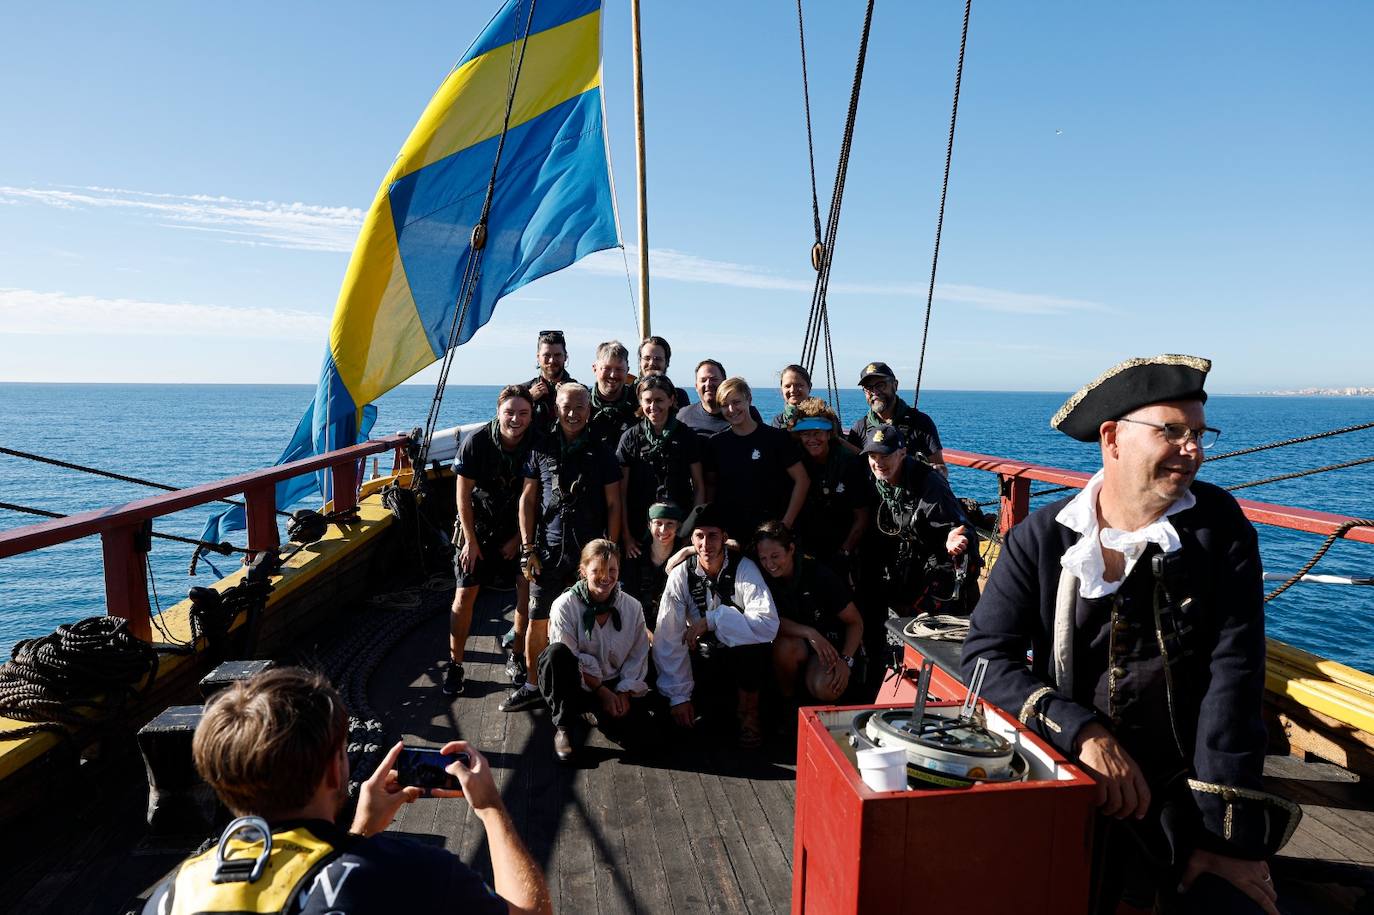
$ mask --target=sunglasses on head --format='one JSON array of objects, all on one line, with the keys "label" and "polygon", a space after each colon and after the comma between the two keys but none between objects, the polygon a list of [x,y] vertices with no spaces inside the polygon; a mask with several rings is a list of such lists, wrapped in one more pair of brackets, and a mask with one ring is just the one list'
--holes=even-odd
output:
[{"label": "sunglasses on head", "polygon": [[561,344],[566,345],[565,342],[564,332],[560,330],[541,330],[538,335],[539,343]]}]

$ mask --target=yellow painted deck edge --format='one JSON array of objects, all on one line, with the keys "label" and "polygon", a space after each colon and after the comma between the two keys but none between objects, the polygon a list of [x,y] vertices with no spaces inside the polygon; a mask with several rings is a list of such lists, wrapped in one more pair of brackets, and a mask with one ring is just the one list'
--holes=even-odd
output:
[{"label": "yellow painted deck edge", "polygon": [[[333,525],[320,541],[304,548],[286,563],[268,600],[266,614],[270,615],[274,607],[328,572],[335,560],[365,546],[389,528],[394,516],[380,504],[379,485],[361,500],[359,507],[360,521],[345,532]],[[0,780],[6,778],[58,745],[61,739],[52,733],[41,733],[17,740],[5,740],[3,734],[27,726],[31,723],[0,716]],[[190,638],[189,600],[184,600],[165,610],[162,616],[164,627],[179,642]],[[165,676],[191,660],[192,656],[164,654],[160,656],[159,677]],[[241,568],[213,584],[219,590],[224,590],[240,582],[245,574]],[[389,478],[371,482],[385,485]],[[154,636],[163,639],[155,627]]]}]

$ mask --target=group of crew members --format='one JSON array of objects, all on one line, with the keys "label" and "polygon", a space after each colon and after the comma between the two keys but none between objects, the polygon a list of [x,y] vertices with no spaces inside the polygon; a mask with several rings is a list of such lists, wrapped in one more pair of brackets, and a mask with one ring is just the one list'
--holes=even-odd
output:
[{"label": "group of crew members", "polygon": [[832,406],[812,395],[809,374],[794,364],[780,374],[785,409],[767,424],[753,405],[752,388],[713,358],[695,366],[696,402],[667,375],[672,353],[668,340],[650,336],[639,345],[636,379],[626,346],[611,340],[596,347],[589,387],[569,375],[564,334],[546,330],[537,337],[537,377],[501,389],[491,423],[464,438],[453,463],[457,476],[456,579],[445,693],[464,692],[463,652],[481,586],[513,578],[516,589],[515,621],[506,664],[513,686],[500,709],[512,713],[548,704],[555,724],[554,749],[560,760],[573,755],[571,725],[586,712],[628,741],[643,737],[655,702],[679,728],[694,729],[702,718],[734,727],[739,746],[753,749],[762,743],[761,698],[785,725],[792,703],[872,698],[886,651],[885,620],[943,606],[951,595],[933,593],[929,568],[968,561],[975,535],[946,480],[941,443],[933,421],[897,396],[898,378],[884,362],[869,363],[859,376],[870,410],[845,433]]}]

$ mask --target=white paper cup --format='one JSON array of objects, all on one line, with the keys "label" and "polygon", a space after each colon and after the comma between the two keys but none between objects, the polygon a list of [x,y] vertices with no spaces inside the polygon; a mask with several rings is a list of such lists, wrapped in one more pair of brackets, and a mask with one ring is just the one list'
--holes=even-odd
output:
[{"label": "white paper cup", "polygon": [[862,779],[867,786],[876,791],[898,791],[907,789],[906,763],[907,755],[904,748],[879,748],[861,749],[856,752],[857,765]]}]

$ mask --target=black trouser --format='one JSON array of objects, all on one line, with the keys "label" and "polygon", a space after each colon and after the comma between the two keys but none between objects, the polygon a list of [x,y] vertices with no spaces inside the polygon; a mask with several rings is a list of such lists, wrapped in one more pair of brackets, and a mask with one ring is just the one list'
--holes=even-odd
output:
[{"label": "black trouser", "polygon": [[1161,826],[1158,804],[1140,822],[1098,816],[1095,824],[1092,880],[1093,890],[1092,915],[1113,915],[1122,899],[1139,908],[1153,908],[1158,893],[1158,912],[1168,915],[1262,915],[1263,909],[1228,881],[1215,875],[1205,874],[1197,878],[1188,892],[1179,895],[1177,885],[1186,861],[1171,864],[1160,857],[1167,854],[1170,844]]},{"label": "black trouser", "polygon": [[[603,732],[621,734],[629,737],[644,730],[649,706],[649,696],[629,696],[630,710],[624,718],[613,719],[603,713],[594,693],[585,690],[577,656],[565,643],[553,642],[543,651],[538,660],[538,670],[540,690],[550,708],[552,722],[557,727],[568,727],[574,718],[589,710],[598,713],[598,722]],[[603,680],[602,684],[614,690],[620,679],[616,677]]]}]

